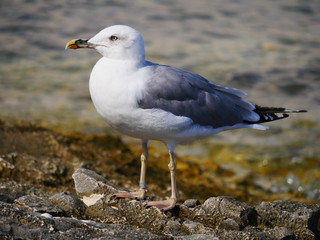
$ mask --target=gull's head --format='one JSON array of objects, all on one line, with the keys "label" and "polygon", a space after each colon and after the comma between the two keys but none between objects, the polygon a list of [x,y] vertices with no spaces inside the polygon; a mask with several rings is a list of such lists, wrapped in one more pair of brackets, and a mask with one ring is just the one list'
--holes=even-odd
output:
[{"label": "gull's head", "polygon": [[69,41],[66,46],[66,50],[67,49],[92,48],[97,50],[102,56],[109,58],[123,60],[133,59],[134,60],[144,60],[145,55],[144,48],[144,42],[141,34],[136,30],[128,26],[122,25],[113,25],[115,26],[108,27],[102,30],[97,34],[93,37],[87,40],[80,39],[74,40]]}]

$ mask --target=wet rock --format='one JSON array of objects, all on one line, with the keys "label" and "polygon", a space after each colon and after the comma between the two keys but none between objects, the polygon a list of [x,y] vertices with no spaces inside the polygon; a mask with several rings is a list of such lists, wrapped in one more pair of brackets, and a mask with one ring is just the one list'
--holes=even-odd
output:
[{"label": "wet rock", "polygon": [[320,236],[319,221],[320,223],[320,207],[317,205],[310,205],[283,200],[271,202],[263,202],[255,208],[259,215],[258,221],[259,225],[270,227],[284,227],[292,230],[294,234],[298,237],[302,239],[315,239],[316,236]]}]

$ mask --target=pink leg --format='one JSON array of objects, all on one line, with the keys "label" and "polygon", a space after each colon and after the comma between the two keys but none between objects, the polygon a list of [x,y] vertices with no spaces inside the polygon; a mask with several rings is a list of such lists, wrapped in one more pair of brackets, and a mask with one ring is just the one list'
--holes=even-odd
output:
[{"label": "pink leg", "polygon": [[140,176],[139,189],[138,191],[130,192],[119,192],[114,194],[114,197],[119,198],[127,198],[141,200],[145,199],[147,190],[146,185],[146,170],[148,159],[148,141],[142,140],[142,145],[141,164],[141,169]]},{"label": "pink leg", "polygon": [[170,210],[174,208],[178,199],[178,194],[176,184],[176,164],[174,156],[174,146],[168,144],[167,146],[169,150],[170,162],[168,165],[170,171],[171,179],[171,196],[168,200],[152,201],[148,202],[147,205],[149,207],[154,206],[164,211]]}]

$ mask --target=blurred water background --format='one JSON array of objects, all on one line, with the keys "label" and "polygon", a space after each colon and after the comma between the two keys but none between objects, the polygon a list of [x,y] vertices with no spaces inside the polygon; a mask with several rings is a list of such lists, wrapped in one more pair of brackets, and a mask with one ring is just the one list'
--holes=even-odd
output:
[{"label": "blurred water background", "polygon": [[[249,180],[253,190],[263,189],[265,194],[277,193],[286,198],[296,198],[308,201],[316,201],[320,199],[320,161],[319,154],[320,130],[319,126],[320,114],[320,0],[201,0],[197,1],[141,0],[134,1],[114,0],[103,1],[73,0],[0,0],[0,118],[9,121],[30,121],[47,127],[65,131],[78,131],[84,133],[108,132],[117,136],[96,112],[91,102],[88,90],[88,80],[92,67],[100,57],[98,53],[89,50],[67,51],[63,48],[69,40],[77,38],[89,38],[105,27],[116,24],[130,25],[140,31],[144,36],[148,60],[193,71],[218,84],[240,89],[248,93],[247,99],[261,106],[276,106],[297,109],[307,109],[309,113],[293,115],[286,120],[269,123],[270,130],[264,132],[245,129],[225,132],[206,140],[176,149],[179,156],[190,155],[194,157],[214,161],[226,169],[234,172],[232,179],[226,180],[226,184],[232,185],[235,178],[245,186]],[[124,141],[135,147],[140,142],[121,136]],[[154,148],[165,151],[161,144],[153,143]]]}]

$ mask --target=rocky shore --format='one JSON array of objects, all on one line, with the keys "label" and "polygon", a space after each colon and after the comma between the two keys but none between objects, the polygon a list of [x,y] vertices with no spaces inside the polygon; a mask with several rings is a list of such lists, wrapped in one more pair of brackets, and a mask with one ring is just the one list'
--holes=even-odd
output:
[{"label": "rocky shore", "polygon": [[[139,162],[135,154],[120,139],[104,135],[88,135],[73,133],[60,133],[27,123],[13,124],[1,121],[0,126],[0,230],[0,239],[222,239],[319,239],[320,205],[316,203],[310,204],[287,200],[263,201],[258,204],[249,204],[228,196],[219,196],[210,189],[213,193],[205,195],[197,194],[197,185],[201,190],[201,177],[198,185],[194,183],[190,171],[185,182],[181,181],[183,201],[171,211],[162,212],[155,208],[145,208],[145,201],[141,201],[112,198],[113,193],[122,189],[134,189],[138,176]],[[162,181],[161,172],[156,166],[150,166],[150,171],[155,181],[150,184],[149,198],[162,197],[167,194],[166,182]],[[187,164],[195,169],[201,167],[199,163],[181,161],[182,165]],[[183,186],[189,180],[193,193],[189,195]],[[203,196],[200,200],[187,198]]]}]

